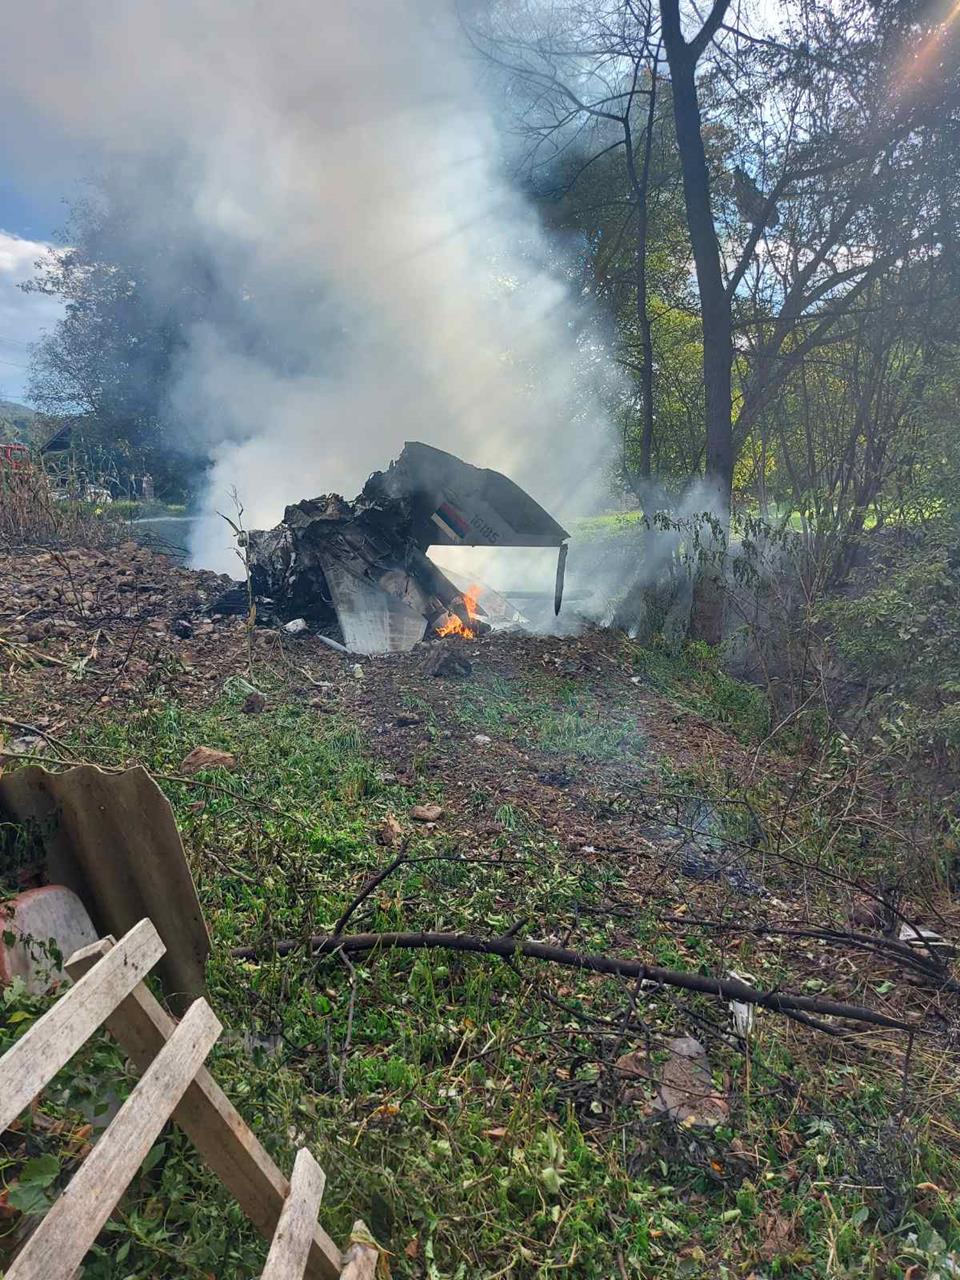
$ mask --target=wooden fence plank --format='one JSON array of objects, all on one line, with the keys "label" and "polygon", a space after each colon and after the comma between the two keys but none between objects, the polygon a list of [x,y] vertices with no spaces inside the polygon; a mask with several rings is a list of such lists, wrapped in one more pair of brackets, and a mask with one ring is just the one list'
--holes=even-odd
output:
[{"label": "wooden fence plank", "polygon": [[[263,1238],[271,1241],[288,1195],[289,1183],[207,1070],[201,1067],[173,1114],[174,1121],[184,1130],[209,1168],[217,1175]],[[136,1066],[146,1068],[176,1025],[149,990],[144,986],[137,987],[106,1021],[106,1028]],[[305,1274],[308,1280],[339,1280],[342,1253],[322,1227],[316,1225]],[[65,965],[71,977],[78,977],[95,963],[98,955],[105,954],[113,943],[107,938],[71,958]]]},{"label": "wooden fence plank", "polygon": [[7,1280],[70,1280],[149,1151],[156,1138],[219,1035],[222,1026],[204,999],[195,1001],[66,1188],[6,1272]]},{"label": "wooden fence plank", "polygon": [[[343,1267],[338,1280],[375,1280],[380,1256],[378,1249],[360,1239],[351,1244],[343,1258]],[[354,1223],[353,1234],[363,1237],[370,1235],[361,1219]]]},{"label": "wooden fence plank", "polygon": [[151,922],[143,919],[129,931],[111,951],[60,998],[10,1049],[0,1060],[0,1133],[12,1122],[150,971],[164,952],[164,946]]},{"label": "wooden fence plank", "polygon": [[302,1280],[307,1262],[325,1182],[324,1172],[307,1149],[298,1150],[290,1183],[290,1189],[273,1238],[261,1280]]}]

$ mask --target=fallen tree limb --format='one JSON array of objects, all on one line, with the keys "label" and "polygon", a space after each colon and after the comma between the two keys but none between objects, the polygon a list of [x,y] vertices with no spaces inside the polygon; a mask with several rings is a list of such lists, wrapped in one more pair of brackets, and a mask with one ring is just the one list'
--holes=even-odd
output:
[{"label": "fallen tree limb", "polygon": [[[436,949],[498,956],[507,959],[523,956],[581,970],[648,981],[652,983],[762,1007],[790,1016],[795,1013],[831,1016],[865,1024],[910,1032],[915,1029],[908,1023],[865,1007],[826,999],[758,989],[742,981],[662,968],[638,960],[577,952],[557,946],[503,936],[490,938],[458,933],[424,932],[375,933],[314,935],[306,944],[313,955],[331,954],[340,951],[353,955],[387,949]],[[231,955],[236,959],[255,960],[287,955],[304,945],[301,940],[287,940],[271,945],[232,948]]]},{"label": "fallen tree limb", "polygon": [[[825,927],[787,927],[774,924],[732,922],[677,915],[658,915],[658,921],[688,928],[692,926],[724,932],[749,934],[753,935],[817,940],[838,945],[846,945],[872,951],[882,958],[897,961],[937,982],[941,990],[960,994],[960,983],[952,979],[945,963],[938,958],[934,960],[898,940],[883,934],[872,935]],[[951,943],[951,954],[956,952]]]}]

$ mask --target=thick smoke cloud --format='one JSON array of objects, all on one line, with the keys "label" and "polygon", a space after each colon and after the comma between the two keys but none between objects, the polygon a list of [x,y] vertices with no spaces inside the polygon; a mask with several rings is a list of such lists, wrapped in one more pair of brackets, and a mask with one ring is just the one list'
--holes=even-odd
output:
[{"label": "thick smoke cloud", "polygon": [[[277,0],[34,0],[6,18],[0,73],[11,91],[113,165],[138,175],[133,237],[176,236],[184,272],[202,262],[205,286],[231,300],[192,319],[170,397],[170,417],[214,458],[196,559],[229,568],[227,528],[213,514],[237,488],[250,526],[272,524],[288,501],[334,488],[352,497],[369,472],[396,455],[404,439],[421,439],[508,472],[563,517],[591,505],[601,491],[609,404],[619,384],[590,310],[571,296],[568,273],[538,226],[536,215],[503,175],[497,132],[449,0]],[[147,282],[161,302],[180,305],[190,279],[170,280],[169,262]]]}]

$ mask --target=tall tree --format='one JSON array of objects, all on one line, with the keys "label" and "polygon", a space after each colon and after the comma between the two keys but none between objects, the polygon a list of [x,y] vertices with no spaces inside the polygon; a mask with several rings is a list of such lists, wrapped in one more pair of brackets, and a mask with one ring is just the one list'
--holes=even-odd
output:
[{"label": "tall tree", "polygon": [[663,43],[670,69],[672,101],[690,238],[695,262],[702,314],[706,474],[723,499],[728,499],[732,487],[734,463],[731,374],[733,355],[731,306],[722,267],[720,246],[714,215],[697,79],[697,65],[721,26],[730,0],[715,0],[708,17],[690,40],[683,33],[679,0],[660,0]]}]

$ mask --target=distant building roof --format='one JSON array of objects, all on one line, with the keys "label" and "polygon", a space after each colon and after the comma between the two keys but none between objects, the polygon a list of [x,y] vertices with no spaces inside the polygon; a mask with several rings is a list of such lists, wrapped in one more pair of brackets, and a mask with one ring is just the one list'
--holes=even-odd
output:
[{"label": "distant building roof", "polygon": [[69,421],[64,423],[58,428],[53,433],[38,449],[41,454],[69,451],[73,444],[73,435],[76,423]]}]

